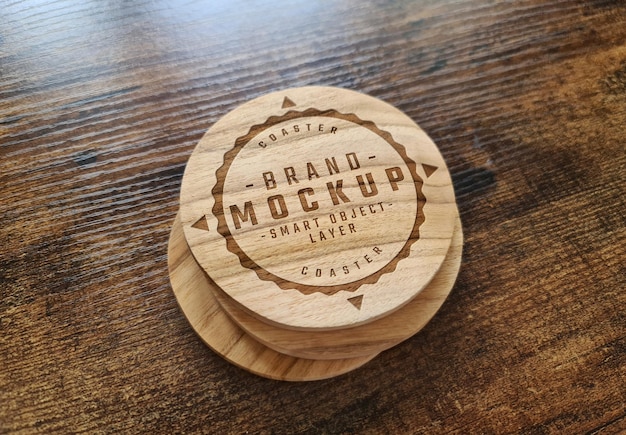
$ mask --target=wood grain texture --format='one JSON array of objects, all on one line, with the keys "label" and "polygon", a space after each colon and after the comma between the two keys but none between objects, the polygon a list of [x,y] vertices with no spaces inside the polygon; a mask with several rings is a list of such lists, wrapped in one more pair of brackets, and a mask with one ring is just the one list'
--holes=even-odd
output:
[{"label": "wood grain texture", "polygon": [[271,379],[291,381],[312,381],[331,378],[355,369],[370,361],[379,352],[340,359],[327,360],[298,358],[277,352],[251,337],[235,323],[227,311],[223,309],[209,286],[210,282],[206,274],[196,262],[185,239],[179,214],[173,224],[168,243],[168,266],[170,281],[179,306],[195,332],[212,350],[230,362],[252,373]]},{"label": "wood grain texture", "polygon": [[[626,190],[623,179],[626,168],[626,9],[623,2],[609,0],[425,1],[261,2],[61,2],[5,2],[0,10],[0,245],[0,432],[174,433],[618,433],[626,430],[626,292]],[[314,84],[345,87],[379,97],[409,114],[440,146],[453,178],[466,239],[460,278],[443,308],[419,334],[356,371],[332,380],[297,385],[256,378],[220,359],[194,335],[178,308],[167,278],[166,249],[170,225],[175,215],[184,164],[203,133],[225,113],[251,98],[274,90]]]},{"label": "wood grain texture", "polygon": [[406,115],[379,99],[342,88],[311,86],[281,90],[249,101],[224,116],[203,136],[187,163],[181,187],[180,215],[187,242],[198,263],[217,285],[244,309],[260,320],[283,328],[314,331],[350,328],[385,316],[412,300],[432,279],[447,255],[458,215],[451,178],[445,162],[433,141]]}]

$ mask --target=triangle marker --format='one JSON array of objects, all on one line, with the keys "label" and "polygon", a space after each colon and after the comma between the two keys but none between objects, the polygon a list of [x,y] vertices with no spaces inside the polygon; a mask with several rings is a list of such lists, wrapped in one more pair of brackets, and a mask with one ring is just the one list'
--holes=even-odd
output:
[{"label": "triangle marker", "polygon": [[296,106],[296,105],[292,100],[287,97],[284,97],[284,98],[281,109],[282,108],[287,108]]},{"label": "triangle marker", "polygon": [[202,216],[199,220],[195,222],[192,226],[194,228],[202,230],[209,231],[208,223],[206,217],[207,216]]},{"label": "triangle marker", "polygon": [[360,310],[362,305],[363,295],[358,295],[360,296],[357,296],[350,298],[347,299],[348,301],[349,302],[359,310]]},{"label": "triangle marker", "polygon": [[426,164],[422,164],[422,166],[425,172],[427,178],[431,176],[438,168],[438,167]]}]

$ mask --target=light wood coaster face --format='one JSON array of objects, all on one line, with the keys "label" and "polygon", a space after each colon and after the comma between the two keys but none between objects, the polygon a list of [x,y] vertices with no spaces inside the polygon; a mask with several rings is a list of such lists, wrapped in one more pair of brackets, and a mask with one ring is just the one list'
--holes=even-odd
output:
[{"label": "light wood coaster face", "polygon": [[[228,315],[247,333],[257,340],[278,352],[301,358],[316,359],[340,359],[370,356],[383,351],[401,342],[417,333],[434,315],[441,306],[453,287],[461,263],[463,238],[460,220],[457,218],[452,243],[444,262],[432,281],[410,302],[392,314],[366,324],[341,330],[319,331],[299,331],[284,329],[261,321],[242,310],[222,291],[209,280],[201,279],[197,282],[198,291],[212,292]],[[202,270],[195,262],[187,264],[192,268]],[[180,222],[177,217],[174,226],[179,228]],[[187,249],[187,255],[191,256],[191,252]]]},{"label": "light wood coaster face", "polygon": [[410,118],[388,104],[369,96],[337,88],[307,87],[287,90],[257,98],[232,111],[215,124],[200,141],[188,162],[181,188],[181,218],[186,240],[199,265],[227,295],[260,320],[283,328],[320,331],[345,328],[367,323],[393,312],[415,297],[433,278],[444,260],[451,242],[457,213],[451,181],[446,165],[433,142]]},{"label": "light wood coaster face", "polygon": [[279,353],[265,346],[248,335],[236,325],[222,308],[208,288],[210,284],[206,275],[198,266],[190,252],[184,237],[178,216],[171,232],[168,248],[168,261],[170,281],[179,306],[195,331],[205,343],[217,353],[230,362],[253,373],[267,378],[291,381],[306,381],[323,379],[336,376],[358,368],[373,358],[376,354],[355,358],[332,360],[316,360],[297,358]]}]

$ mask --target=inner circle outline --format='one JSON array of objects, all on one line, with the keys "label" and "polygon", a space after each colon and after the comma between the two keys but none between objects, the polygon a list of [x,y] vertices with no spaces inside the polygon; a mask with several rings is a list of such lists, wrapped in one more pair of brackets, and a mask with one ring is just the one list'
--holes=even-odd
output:
[{"label": "inner circle outline", "polygon": [[[354,292],[364,284],[375,284],[383,274],[394,272],[398,263],[410,255],[410,246],[419,239],[419,228],[424,221],[423,207],[426,202],[426,198],[422,191],[423,181],[416,171],[416,164],[407,154],[405,147],[394,140],[390,133],[378,128],[374,122],[362,120],[355,113],[345,114],[332,109],[322,111],[315,108],[310,108],[303,111],[291,110],[280,116],[271,116],[262,124],[253,125],[245,135],[237,138],[234,147],[225,153],[223,163],[216,171],[217,181],[211,192],[215,201],[212,212],[218,221],[218,233],[224,237],[227,249],[238,257],[242,266],[254,271],[261,280],[273,282],[284,290],[295,289],[306,295],[317,293],[322,293],[330,296],[340,291]],[[400,155],[409,170],[416,191],[416,217],[409,237],[396,256],[376,272],[352,282],[336,285],[315,285],[303,284],[282,278],[266,270],[249,257],[239,245],[230,231],[225,217],[223,201],[223,191],[228,171],[238,153],[255,137],[267,129],[283,122],[313,116],[341,119],[358,125],[368,129],[382,138]]]}]

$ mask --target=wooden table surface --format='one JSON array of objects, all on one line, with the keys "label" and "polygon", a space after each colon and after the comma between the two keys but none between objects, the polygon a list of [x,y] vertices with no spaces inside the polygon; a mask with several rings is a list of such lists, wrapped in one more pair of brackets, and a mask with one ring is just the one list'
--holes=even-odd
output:
[{"label": "wooden table surface", "polygon": [[[291,2],[231,1],[42,2],[12,0],[0,4],[0,244],[0,432],[47,433],[463,433],[618,433],[626,430],[626,5],[625,1],[467,0]],[[418,122],[440,147],[452,174],[465,233],[464,259],[458,281],[442,309],[422,332],[355,371],[327,381],[292,383],[261,379],[225,362],[200,341],[179,310],[168,279],[166,250],[170,227],[177,212],[181,180],[186,161],[200,137],[220,117],[249,99],[275,90],[304,85],[332,85],[362,91],[394,104]]]}]

